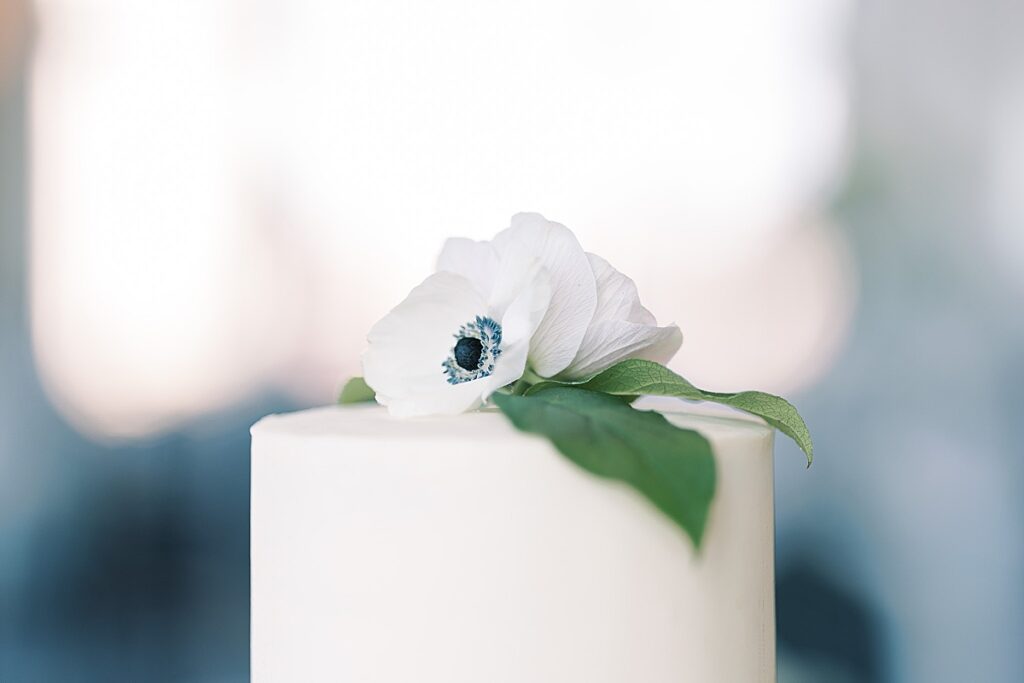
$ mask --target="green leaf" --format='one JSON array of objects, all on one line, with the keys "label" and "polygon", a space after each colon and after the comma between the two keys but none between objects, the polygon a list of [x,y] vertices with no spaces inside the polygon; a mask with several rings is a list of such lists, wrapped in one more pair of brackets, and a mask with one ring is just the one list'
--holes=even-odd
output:
[{"label": "green leaf", "polygon": [[[813,459],[813,445],[807,426],[794,406],[781,397],[757,391],[747,391],[736,393],[720,393],[701,390],[679,375],[654,362],[636,359],[631,359],[619,363],[578,386],[591,390],[621,396],[646,395],[670,396],[693,400],[709,401],[733,407],[763,418],[769,424],[793,439],[806,455],[809,467]],[[531,390],[543,391],[545,387],[536,384]]]},{"label": "green leaf", "polygon": [[339,396],[338,401],[339,404],[351,404],[371,401],[375,400],[375,391],[367,385],[362,377],[352,377],[345,384]]},{"label": "green leaf", "polygon": [[493,394],[493,400],[519,430],[546,436],[559,451],[579,466],[597,475],[626,482],[638,490],[679,525],[699,548],[706,524],[709,507],[715,491],[715,464],[710,443],[696,431],[675,427],[657,412],[635,410],[619,398],[572,386],[550,386],[545,390],[531,395]]}]

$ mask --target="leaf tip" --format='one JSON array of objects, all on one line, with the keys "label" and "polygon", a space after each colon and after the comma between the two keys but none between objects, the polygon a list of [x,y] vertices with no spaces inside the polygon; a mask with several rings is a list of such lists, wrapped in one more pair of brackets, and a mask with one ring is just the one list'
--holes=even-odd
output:
[{"label": "leaf tip", "polygon": [[366,384],[365,380],[362,377],[356,376],[349,379],[344,385],[339,394],[337,401],[338,405],[345,405],[364,402],[369,402],[375,400],[375,393],[373,389]]}]

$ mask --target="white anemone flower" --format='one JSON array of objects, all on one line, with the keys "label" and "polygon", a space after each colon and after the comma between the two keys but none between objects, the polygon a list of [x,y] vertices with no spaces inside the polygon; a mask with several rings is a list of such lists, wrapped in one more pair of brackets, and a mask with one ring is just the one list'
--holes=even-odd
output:
[{"label": "white anemone flower", "polygon": [[583,380],[625,358],[642,358],[667,363],[683,340],[677,326],[657,327],[654,317],[640,304],[634,283],[597,256],[585,253],[570,230],[535,213],[514,215],[510,226],[489,243],[456,238],[447,241],[437,263],[439,269],[371,329],[363,359],[364,378],[380,402],[396,416],[455,414],[480,407],[492,393],[519,380],[529,370],[534,377]]},{"label": "white anemone flower", "polygon": [[387,406],[391,414],[404,417],[455,414],[479,407],[494,391],[516,381],[524,374],[531,340],[548,309],[551,298],[550,278],[537,259],[524,252],[510,249],[500,260],[490,243],[452,240],[445,246],[445,257],[453,259],[453,270],[440,270],[413,289],[409,296],[371,329],[363,359],[364,380],[376,393],[377,402]]}]

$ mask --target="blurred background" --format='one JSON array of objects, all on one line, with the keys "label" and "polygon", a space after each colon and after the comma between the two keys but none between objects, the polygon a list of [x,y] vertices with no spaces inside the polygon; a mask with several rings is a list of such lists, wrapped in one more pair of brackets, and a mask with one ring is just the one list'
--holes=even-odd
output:
[{"label": "blurred background", "polygon": [[243,0],[0,0],[0,681],[239,681],[248,679],[248,426],[263,414],[329,403],[357,365],[367,328],[427,274],[445,236],[491,237],[518,210],[536,210],[571,227],[584,244],[636,279],[648,308],[685,331],[674,368],[709,390],[757,388],[786,394],[800,407],[815,434],[818,458],[809,471],[788,439],[778,441],[777,470],[779,681],[1024,681],[1024,40],[1024,3],[1010,1],[842,0],[590,3],[555,0],[509,4]]}]

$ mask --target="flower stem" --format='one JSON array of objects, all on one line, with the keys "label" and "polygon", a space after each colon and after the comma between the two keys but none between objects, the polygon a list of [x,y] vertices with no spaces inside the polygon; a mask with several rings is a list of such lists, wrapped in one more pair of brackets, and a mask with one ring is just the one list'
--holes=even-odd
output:
[{"label": "flower stem", "polygon": [[514,395],[522,395],[531,385],[522,378],[511,385],[511,393]]},{"label": "flower stem", "polygon": [[499,390],[500,392],[515,395],[523,395],[530,387],[539,382],[546,380],[535,373],[531,369],[527,368],[521,378]]},{"label": "flower stem", "polygon": [[531,386],[540,382],[545,381],[545,378],[541,377],[534,372],[531,368],[527,367],[522,377],[519,381],[524,382],[529,386]]}]

